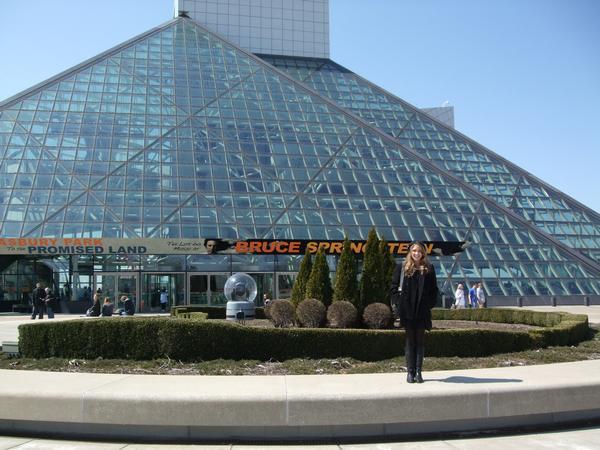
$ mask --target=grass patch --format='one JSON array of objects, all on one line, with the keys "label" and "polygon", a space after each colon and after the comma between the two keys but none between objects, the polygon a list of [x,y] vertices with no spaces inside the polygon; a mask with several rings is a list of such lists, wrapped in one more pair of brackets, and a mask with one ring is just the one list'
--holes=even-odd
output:
[{"label": "grass patch", "polygon": [[[48,371],[129,374],[194,375],[289,375],[312,374],[341,374],[401,372],[405,370],[404,356],[380,361],[366,362],[351,358],[319,359],[291,359],[283,362],[275,361],[242,360],[238,361],[221,359],[190,363],[185,363],[170,359],[159,359],[144,361],[99,358],[92,360],[79,359],[45,358],[40,359],[12,357],[0,353],[0,369],[43,370]],[[469,369],[534,365],[600,359],[600,327],[590,327],[589,339],[575,346],[551,347],[512,353],[497,354],[485,357],[426,357],[424,363],[424,371],[441,370],[464,370]]]}]

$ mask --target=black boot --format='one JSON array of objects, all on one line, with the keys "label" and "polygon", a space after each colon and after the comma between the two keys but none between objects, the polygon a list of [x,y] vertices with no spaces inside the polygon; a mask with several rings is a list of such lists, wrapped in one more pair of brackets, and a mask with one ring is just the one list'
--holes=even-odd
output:
[{"label": "black boot", "polygon": [[415,383],[415,354],[414,347],[407,342],[405,345],[405,353],[407,373],[407,383]]},{"label": "black boot", "polygon": [[414,380],[418,383],[423,383],[424,381],[422,377],[422,368],[424,356],[424,346],[419,346],[416,350],[416,367]]}]

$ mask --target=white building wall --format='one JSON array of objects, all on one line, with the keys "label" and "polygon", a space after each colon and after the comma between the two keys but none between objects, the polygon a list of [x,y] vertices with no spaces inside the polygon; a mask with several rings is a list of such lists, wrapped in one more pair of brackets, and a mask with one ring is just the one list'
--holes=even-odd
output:
[{"label": "white building wall", "polygon": [[241,47],[254,53],[325,58],[329,58],[329,0],[174,0],[176,17],[182,11],[187,11],[189,16],[212,31],[217,32]]}]

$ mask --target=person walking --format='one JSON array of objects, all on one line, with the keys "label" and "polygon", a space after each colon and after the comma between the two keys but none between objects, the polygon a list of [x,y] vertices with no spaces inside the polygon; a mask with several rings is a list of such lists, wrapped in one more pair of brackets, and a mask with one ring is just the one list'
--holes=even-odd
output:
[{"label": "person walking", "polygon": [[47,313],[48,319],[53,319],[55,310],[57,307],[57,299],[55,295],[53,293],[50,287],[46,287],[45,290],[45,296],[44,301]]},{"label": "person walking", "polygon": [[169,301],[169,297],[167,289],[164,286],[160,292],[160,296],[159,300],[160,304],[161,312],[165,313],[168,306]]},{"label": "person walking", "polygon": [[482,283],[478,283],[476,292],[477,294],[477,299],[479,308],[484,308],[486,303],[485,294],[483,288]]},{"label": "person walking", "polygon": [[472,287],[469,290],[469,307],[472,308],[477,308],[477,296],[476,291],[477,287],[477,283],[472,283]]},{"label": "person walking", "polygon": [[36,315],[40,318],[38,319],[43,319],[43,314],[46,294],[45,290],[41,287],[41,283],[37,282],[32,294],[33,311],[32,311],[31,319],[35,321]]},{"label": "person walking", "polygon": [[465,308],[466,304],[466,300],[465,295],[463,284],[459,283],[456,290],[454,295],[455,297],[455,304],[454,302],[455,309],[461,309]]},{"label": "person walking", "polygon": [[407,368],[407,383],[423,383],[422,372],[424,353],[425,329],[430,330],[432,327],[431,310],[436,303],[439,290],[437,284],[435,270],[428,260],[425,247],[420,242],[413,242],[403,263],[396,265],[393,275],[390,290],[391,295],[397,297],[394,301],[398,306],[400,324],[405,330],[405,353]]}]

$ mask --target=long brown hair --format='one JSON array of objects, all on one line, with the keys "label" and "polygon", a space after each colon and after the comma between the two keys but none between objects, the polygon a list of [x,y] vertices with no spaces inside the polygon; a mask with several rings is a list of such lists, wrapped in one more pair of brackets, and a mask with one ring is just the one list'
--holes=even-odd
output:
[{"label": "long brown hair", "polygon": [[[413,242],[410,246],[407,254],[404,261],[403,266],[404,271],[406,275],[410,277],[414,274],[416,270],[420,270],[422,273],[426,273],[429,271],[430,263],[428,259],[427,252],[423,244],[419,242]],[[423,256],[419,262],[419,266],[416,266],[411,255],[411,251],[415,246],[420,248]]]}]

